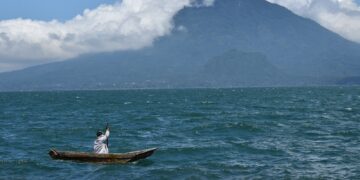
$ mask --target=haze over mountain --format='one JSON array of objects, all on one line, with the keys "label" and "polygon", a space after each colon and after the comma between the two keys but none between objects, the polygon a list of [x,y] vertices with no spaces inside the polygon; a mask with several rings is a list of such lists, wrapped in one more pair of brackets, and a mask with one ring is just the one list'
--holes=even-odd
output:
[{"label": "haze over mountain", "polygon": [[65,89],[108,89],[131,88],[166,88],[189,87],[222,87],[245,86],[282,86],[324,84],[333,84],[344,78],[360,76],[360,45],[345,39],[310,20],[298,16],[283,7],[269,3],[264,0],[217,0],[213,6],[207,7],[187,7],[180,11],[174,18],[175,28],[171,34],[157,39],[152,46],[138,50],[91,54],[83,55],[67,61],[37,66],[18,71],[0,74],[0,90],[42,90]]}]

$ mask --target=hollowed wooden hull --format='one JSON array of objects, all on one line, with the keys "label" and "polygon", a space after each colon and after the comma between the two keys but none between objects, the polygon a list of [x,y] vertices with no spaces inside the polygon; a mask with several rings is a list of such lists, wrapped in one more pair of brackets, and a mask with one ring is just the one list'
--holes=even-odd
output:
[{"label": "hollowed wooden hull", "polygon": [[147,149],[143,150],[130,152],[126,153],[120,153],[104,154],[100,154],[81,152],[63,151],[59,151],[52,149],[49,151],[49,155],[54,159],[63,160],[69,160],[83,162],[114,163],[124,163],[133,162],[142,159],[144,159],[152,155],[156,150],[156,148],[150,148],[152,149]]}]

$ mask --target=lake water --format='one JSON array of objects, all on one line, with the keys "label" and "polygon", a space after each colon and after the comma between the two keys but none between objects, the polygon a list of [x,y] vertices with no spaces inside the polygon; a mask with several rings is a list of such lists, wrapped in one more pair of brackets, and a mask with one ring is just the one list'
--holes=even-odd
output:
[{"label": "lake water", "polygon": [[[155,90],[90,91],[44,92],[24,92],[0,93],[0,179],[210,179],[273,178],[320,178],[357,179],[360,175],[360,87],[324,87],[322,88],[265,88],[219,89]],[[97,130],[103,129],[107,122],[111,125],[110,152],[124,152],[155,147],[160,148],[152,156],[145,160],[124,165],[116,164],[92,164],[52,160],[48,155],[48,150],[52,148],[75,151],[92,151],[92,146]]]}]

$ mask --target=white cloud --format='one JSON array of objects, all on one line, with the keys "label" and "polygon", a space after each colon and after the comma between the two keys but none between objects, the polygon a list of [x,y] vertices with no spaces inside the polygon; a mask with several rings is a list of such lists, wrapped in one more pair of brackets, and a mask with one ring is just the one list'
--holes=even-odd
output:
[{"label": "white cloud", "polygon": [[203,5],[206,6],[212,6],[214,4],[215,0],[203,0]]},{"label": "white cloud", "polygon": [[[59,22],[55,20],[49,22],[26,19],[16,19],[0,21],[0,71],[11,70],[40,63],[47,62],[62,60],[68,58],[74,57],[81,54],[121,50],[128,50],[139,49],[151,45],[156,38],[170,34],[173,27],[172,18],[181,9],[192,4],[193,0],[123,0],[112,5],[102,5],[95,9],[91,10],[86,10],[81,14],[72,19],[65,22]],[[203,5],[210,5],[208,1]]]},{"label": "white cloud", "polygon": [[360,6],[353,0],[266,0],[272,3],[276,3],[289,9],[298,15],[312,19],[317,22],[321,25],[330,30],[340,35],[349,40],[360,43]]}]

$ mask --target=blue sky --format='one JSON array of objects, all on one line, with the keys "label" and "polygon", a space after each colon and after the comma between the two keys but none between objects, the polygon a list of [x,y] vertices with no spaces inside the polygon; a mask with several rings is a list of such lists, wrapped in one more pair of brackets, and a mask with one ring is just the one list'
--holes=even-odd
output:
[{"label": "blue sky", "polygon": [[93,9],[102,4],[112,4],[118,0],[0,0],[0,20],[18,18],[18,17],[42,20],[48,20],[57,19],[62,21],[70,19],[75,16],[82,13],[84,9],[88,8]]},{"label": "blue sky", "polygon": [[[112,4],[118,0],[0,0],[0,19],[2,20],[7,19],[11,19],[20,17],[27,18],[43,20],[53,20],[51,19],[65,20],[70,19],[76,15],[81,13],[86,7],[92,9],[103,3]],[[355,1],[360,4],[360,0]]]},{"label": "blue sky", "polygon": [[[0,20],[19,18],[19,17],[24,18],[34,19],[41,20],[50,20],[55,19],[63,21],[70,19],[75,16],[82,13],[85,8],[93,9],[102,4],[112,4],[119,0],[0,0]],[[360,0],[355,0],[359,4],[360,4]]]}]

